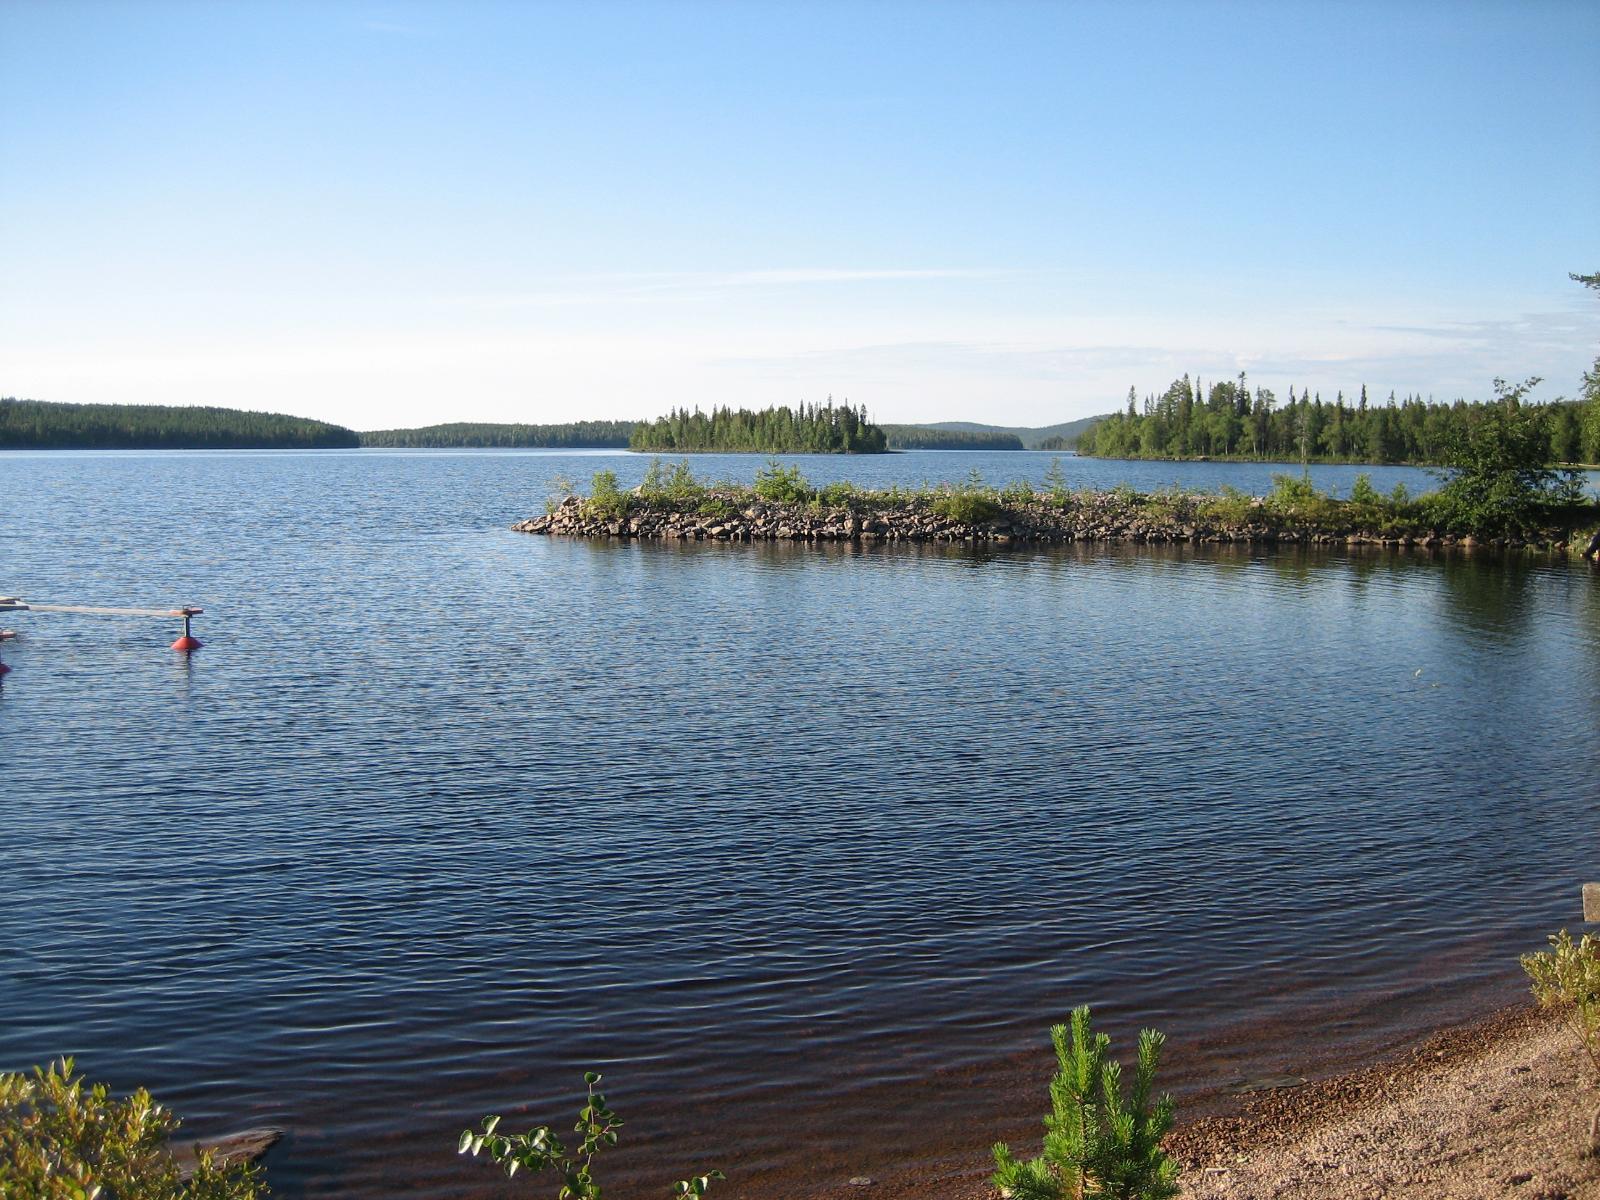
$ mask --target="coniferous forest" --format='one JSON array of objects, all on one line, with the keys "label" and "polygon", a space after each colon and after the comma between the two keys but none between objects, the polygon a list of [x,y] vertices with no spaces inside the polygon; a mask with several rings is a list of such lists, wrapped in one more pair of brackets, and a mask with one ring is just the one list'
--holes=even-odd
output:
[{"label": "coniferous forest", "polygon": [[882,426],[889,448],[900,450],[926,449],[988,451],[1021,450],[1025,447],[1017,435],[1001,431],[952,430],[927,426],[890,424]]},{"label": "coniferous forest", "polygon": [[[1354,399],[1339,393],[1329,402],[1316,393],[1291,389],[1282,403],[1269,388],[1251,388],[1243,372],[1237,380],[1221,381],[1206,388],[1184,375],[1158,396],[1148,394],[1141,403],[1134,388],[1129,391],[1126,411],[1105,417],[1079,435],[1077,450],[1081,454],[1105,457],[1181,459],[1207,457],[1232,457],[1279,461],[1440,464],[1489,410],[1503,408],[1503,401],[1436,403],[1414,395],[1371,403],[1365,386]],[[1600,462],[1600,394],[1589,394],[1584,401],[1559,401],[1538,406],[1549,443],[1549,461],[1565,463]]]},{"label": "coniferous forest", "polygon": [[412,448],[626,448],[636,423],[631,421],[581,421],[561,424],[539,424],[464,422],[441,424],[416,428],[365,431],[359,434],[362,446]]},{"label": "coniferous forest", "polygon": [[836,405],[831,398],[824,404],[802,404],[795,408],[781,406],[758,411],[720,407],[708,413],[678,409],[652,422],[640,423],[628,444],[632,450],[682,452],[839,453],[884,453],[888,447],[884,430],[867,419],[866,410],[846,403]]},{"label": "coniferous forest", "polygon": [[209,407],[103,404],[74,404],[0,398],[0,449],[303,449],[344,448],[359,446],[358,436],[351,430],[325,422],[279,414]]}]

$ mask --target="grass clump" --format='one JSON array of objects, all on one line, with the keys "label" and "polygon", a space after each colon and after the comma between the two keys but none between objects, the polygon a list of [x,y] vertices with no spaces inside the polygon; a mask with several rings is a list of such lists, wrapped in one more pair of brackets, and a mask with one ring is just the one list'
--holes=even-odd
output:
[{"label": "grass clump", "polygon": [[1070,1026],[1057,1025],[1050,1031],[1059,1069],[1050,1086],[1052,1110],[1045,1118],[1043,1154],[1029,1161],[1017,1160],[1003,1142],[992,1148],[997,1168],[991,1182],[1008,1200],[1164,1200],[1177,1195],[1178,1164],[1160,1146],[1173,1124],[1174,1106],[1170,1096],[1151,1097],[1163,1036],[1152,1029],[1140,1033],[1132,1092],[1124,1094],[1121,1065],[1107,1056],[1109,1037],[1092,1032],[1090,1010],[1084,1005],[1073,1012]]},{"label": "grass clump", "polygon": [[0,1073],[0,1196],[22,1200],[256,1200],[269,1194],[253,1167],[246,1164],[218,1165],[209,1153],[202,1152],[191,1176],[185,1180],[166,1143],[180,1122],[141,1088],[124,1099],[114,1099],[105,1084],[86,1085],[69,1058],[28,1073]]}]

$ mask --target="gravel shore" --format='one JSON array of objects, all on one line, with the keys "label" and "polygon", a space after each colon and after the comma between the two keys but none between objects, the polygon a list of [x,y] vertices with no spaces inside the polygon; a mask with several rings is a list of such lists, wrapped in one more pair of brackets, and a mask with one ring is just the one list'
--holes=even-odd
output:
[{"label": "gravel shore", "polygon": [[[1218,1113],[1180,1122],[1167,1146],[1182,1164],[1183,1200],[1343,1200],[1350,1197],[1412,1200],[1600,1200],[1600,1160],[1584,1155],[1589,1117],[1600,1098],[1587,1063],[1567,1029],[1529,1004],[1505,1009],[1485,1020],[1439,1031],[1413,1047],[1369,1065],[1294,1087],[1248,1093],[1230,1098]],[[892,1177],[856,1180],[816,1193],[834,1200],[995,1200],[986,1163],[958,1163],[948,1160]],[[1034,1154],[1037,1143],[1013,1147]]]},{"label": "gravel shore", "polygon": [[1183,1196],[1197,1200],[1248,1200],[1371,1197],[1454,1200],[1515,1197],[1530,1200],[1589,1200],[1600,1197],[1600,1161],[1584,1155],[1589,1114],[1599,1101],[1590,1069],[1572,1037],[1559,1023],[1529,1007],[1518,1006],[1477,1024],[1440,1032],[1409,1054],[1297,1088],[1242,1096],[1237,1114],[1203,1118],[1178,1130],[1168,1146],[1185,1163]]}]

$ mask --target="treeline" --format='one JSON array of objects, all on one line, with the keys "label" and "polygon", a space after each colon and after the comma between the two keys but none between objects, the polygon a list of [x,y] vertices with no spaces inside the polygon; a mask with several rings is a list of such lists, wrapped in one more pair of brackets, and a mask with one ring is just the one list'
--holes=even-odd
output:
[{"label": "treeline", "polygon": [[[1340,392],[1330,401],[1306,390],[1297,395],[1292,386],[1282,403],[1269,388],[1250,388],[1245,373],[1239,379],[1215,383],[1207,389],[1185,375],[1158,396],[1148,394],[1141,404],[1134,389],[1130,389],[1126,411],[1102,419],[1078,435],[1079,454],[1128,458],[1240,457],[1276,461],[1441,464],[1489,410],[1501,408],[1503,401],[1435,403],[1414,395],[1370,403],[1365,385],[1353,401]],[[1600,399],[1560,402],[1540,406],[1551,462],[1600,462]]]},{"label": "treeline", "polygon": [[341,426],[287,415],[211,407],[62,403],[0,398],[0,449],[304,449],[345,448],[359,446],[358,434]]},{"label": "treeline", "polygon": [[361,445],[371,447],[406,448],[626,448],[637,423],[630,421],[581,421],[561,424],[536,424],[457,422],[415,428],[366,431],[359,434]]},{"label": "treeline", "polygon": [[867,419],[866,410],[846,403],[835,405],[831,398],[824,404],[774,407],[759,411],[719,407],[708,413],[678,409],[652,422],[638,424],[629,441],[629,448],[640,451],[802,453],[882,453],[888,449],[884,430]]},{"label": "treeline", "polygon": [[882,427],[889,448],[907,450],[920,449],[996,451],[1025,449],[1021,439],[1014,434],[995,431],[948,430],[927,426],[888,424]]}]

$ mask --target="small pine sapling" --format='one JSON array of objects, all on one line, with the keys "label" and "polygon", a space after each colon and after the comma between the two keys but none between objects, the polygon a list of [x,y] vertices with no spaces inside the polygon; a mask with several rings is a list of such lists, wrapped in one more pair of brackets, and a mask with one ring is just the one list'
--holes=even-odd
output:
[{"label": "small pine sapling", "polygon": [[[1579,1042],[1594,1068],[1600,1075],[1600,939],[1587,933],[1575,944],[1567,930],[1549,936],[1551,949],[1522,956],[1519,962],[1532,981],[1532,991],[1540,1007],[1557,1011]],[[1589,1154],[1600,1157],[1600,1107],[1591,1116]]]},{"label": "small pine sapling", "polygon": [[1059,1069],[1050,1086],[1052,1110],[1046,1117],[1043,1154],[1029,1161],[1017,1160],[1003,1142],[993,1147],[997,1169],[991,1181],[1009,1200],[1167,1200],[1177,1194],[1177,1163],[1162,1150],[1161,1142],[1172,1126],[1174,1109],[1170,1095],[1150,1100],[1164,1036],[1152,1030],[1141,1031],[1132,1094],[1125,1097],[1120,1063],[1107,1059],[1110,1038],[1092,1031],[1088,1006],[1073,1011],[1071,1026],[1057,1025],[1050,1031]]},{"label": "small pine sapling", "polygon": [[[550,1167],[561,1180],[556,1200],[600,1200],[601,1189],[593,1174],[593,1161],[603,1148],[616,1145],[621,1122],[597,1088],[603,1077],[592,1070],[584,1075],[587,1092],[585,1104],[580,1110],[574,1131],[582,1135],[579,1145],[571,1153],[549,1126],[541,1126],[522,1134],[505,1135],[498,1132],[499,1115],[485,1117],[480,1130],[465,1130],[460,1137],[458,1151],[476,1156],[483,1151],[512,1178],[522,1168],[537,1172]],[[675,1184],[674,1195],[681,1198],[703,1198],[712,1181],[726,1178],[721,1171],[712,1171]]]}]

